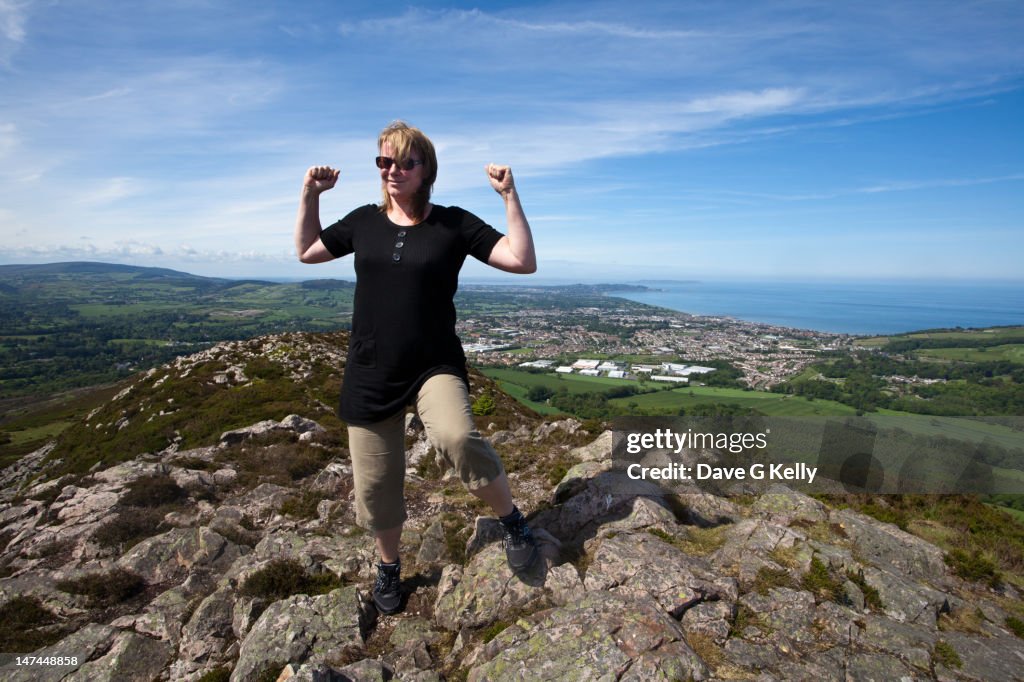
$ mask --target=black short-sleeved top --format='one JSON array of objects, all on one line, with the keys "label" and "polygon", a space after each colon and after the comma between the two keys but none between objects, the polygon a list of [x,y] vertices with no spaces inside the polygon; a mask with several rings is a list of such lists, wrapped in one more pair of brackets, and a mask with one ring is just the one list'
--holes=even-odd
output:
[{"label": "black short-sleeved top", "polygon": [[320,239],[334,257],[355,253],[356,287],[348,358],[341,392],[339,414],[348,424],[367,425],[386,418],[405,408],[427,377],[442,373],[458,375],[468,384],[465,355],[455,329],[456,317],[453,299],[458,287],[458,275],[468,253],[485,263],[502,234],[474,215],[457,207],[433,206],[425,221],[413,226],[397,226],[375,205],[362,206],[321,232]]}]

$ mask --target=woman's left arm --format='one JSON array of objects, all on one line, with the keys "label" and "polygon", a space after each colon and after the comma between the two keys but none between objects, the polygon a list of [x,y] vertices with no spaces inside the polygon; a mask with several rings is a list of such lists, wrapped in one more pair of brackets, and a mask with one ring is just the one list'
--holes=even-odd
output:
[{"label": "woman's left arm", "polygon": [[504,201],[506,210],[507,233],[494,247],[488,259],[488,265],[507,272],[522,274],[529,274],[536,271],[536,256],[531,231],[516,190],[510,167],[488,164],[485,169],[491,185]]}]

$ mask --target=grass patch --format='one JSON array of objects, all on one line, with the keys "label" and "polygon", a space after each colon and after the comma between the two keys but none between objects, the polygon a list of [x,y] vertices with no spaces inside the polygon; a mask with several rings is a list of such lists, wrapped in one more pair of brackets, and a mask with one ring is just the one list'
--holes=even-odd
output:
[{"label": "grass patch", "polygon": [[568,454],[568,452],[560,452],[555,454],[550,463],[547,478],[549,485],[556,486],[564,477],[573,466],[578,463],[576,459]]},{"label": "grass patch", "polygon": [[885,495],[883,504],[878,497],[866,495],[844,495],[840,496],[817,496],[831,506],[851,508],[884,521],[892,522],[940,547],[946,554],[946,562],[956,574],[966,579],[992,585],[1008,582],[1015,584],[1024,583],[1024,523],[981,501],[977,496],[957,495]]},{"label": "grass patch", "polygon": [[197,682],[229,682],[231,674],[231,669],[226,667],[222,667],[209,671],[199,678]]},{"label": "grass patch", "polygon": [[273,560],[250,576],[242,586],[241,593],[246,596],[264,598],[271,602],[287,598],[296,594],[321,595],[343,586],[345,582],[333,573],[309,574],[298,560],[289,558]]},{"label": "grass patch", "polygon": [[960,609],[956,610],[951,613],[943,613],[939,615],[937,622],[937,626],[940,631],[956,631],[979,635],[987,635],[983,625],[986,619],[980,609],[976,608],[974,609]]},{"label": "grass patch", "polygon": [[158,474],[141,477],[130,483],[126,492],[120,499],[120,504],[131,507],[144,507],[153,508],[176,503],[185,500],[188,496],[187,492],[166,474]]},{"label": "grass patch", "polygon": [[62,591],[85,597],[90,607],[102,607],[111,606],[121,603],[142,592],[145,587],[145,581],[138,575],[121,568],[116,568],[107,572],[89,573],[78,578],[61,580],[56,583],[56,587]]},{"label": "grass patch", "polygon": [[305,490],[298,496],[289,498],[283,502],[280,509],[281,513],[294,518],[305,520],[310,520],[318,517],[317,507],[324,499],[329,499],[328,495],[320,491],[312,490]]},{"label": "grass patch", "polygon": [[118,548],[122,551],[126,550],[143,540],[164,532],[164,512],[150,508],[138,508],[127,510],[122,510],[112,519],[95,530],[92,535],[92,539],[103,547]]},{"label": "grass patch", "polygon": [[1014,616],[1006,616],[1005,623],[1006,627],[1014,634],[1018,637],[1024,639],[1024,621]]},{"label": "grass patch", "polygon": [[480,633],[481,639],[483,643],[488,643],[513,624],[511,621],[499,620],[484,628]]},{"label": "grass patch", "polygon": [[661,529],[649,527],[645,530],[651,535],[666,543],[671,545],[685,552],[687,545],[684,541],[676,537]]},{"label": "grass patch", "polygon": [[698,556],[708,556],[720,548],[725,544],[728,525],[720,525],[706,528],[694,527],[687,527],[685,537],[676,539],[683,544],[679,547],[687,553]]},{"label": "grass patch", "polygon": [[687,633],[686,640],[690,646],[707,665],[711,668],[713,672],[717,672],[720,667],[728,661],[723,648],[716,644],[712,638],[706,635],[698,633]]},{"label": "grass patch", "polygon": [[299,480],[319,472],[333,459],[334,455],[329,449],[317,447],[298,441],[293,433],[278,433],[252,439],[244,444],[227,450],[221,456],[221,460],[232,461],[236,464],[238,473],[237,481],[242,487],[251,488],[265,482],[288,486]]},{"label": "grass patch", "polygon": [[867,583],[862,573],[852,571],[848,570],[846,575],[848,579],[856,585],[861,591],[864,597],[866,606],[871,609],[877,611],[882,611],[884,607],[879,591],[875,588]]},{"label": "grass patch", "polygon": [[763,566],[758,571],[753,582],[752,591],[762,595],[767,595],[770,590],[774,588],[795,588],[797,585],[793,577],[784,569],[778,569],[767,566]]},{"label": "grass patch", "polygon": [[447,552],[452,561],[461,565],[465,565],[467,559],[466,552],[466,543],[469,533],[469,528],[465,521],[455,514],[448,512],[441,515],[441,520],[445,544]]},{"label": "grass patch", "polygon": [[438,463],[436,451],[431,447],[425,455],[420,460],[417,464],[416,470],[416,474],[425,480],[434,481],[438,481],[442,478],[444,471]]},{"label": "grass patch", "polygon": [[744,604],[737,604],[734,618],[730,628],[729,637],[740,637],[747,628],[752,627],[763,628],[757,615],[754,611]]},{"label": "grass patch", "polygon": [[831,573],[828,566],[815,555],[811,561],[809,570],[801,579],[801,587],[810,592],[820,601],[834,601],[842,604],[844,595],[841,584]]},{"label": "grass patch", "polygon": [[962,661],[953,647],[947,642],[943,640],[938,640],[934,647],[932,656],[934,661],[942,665],[947,668],[958,668],[962,667]]},{"label": "grass patch", "polygon": [[983,583],[997,589],[1002,583],[1001,576],[994,562],[985,556],[977,549],[971,552],[959,548],[955,548],[944,556],[946,562],[957,576],[970,581]]},{"label": "grass patch", "polygon": [[58,617],[50,611],[35,596],[18,596],[0,605],[0,651],[14,653],[27,653],[58,642],[66,633],[58,625]]}]

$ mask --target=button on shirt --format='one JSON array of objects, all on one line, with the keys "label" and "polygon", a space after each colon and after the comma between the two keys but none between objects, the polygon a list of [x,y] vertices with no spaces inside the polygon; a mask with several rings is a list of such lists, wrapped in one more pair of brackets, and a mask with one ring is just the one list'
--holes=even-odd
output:
[{"label": "button on shirt", "polygon": [[464,352],[455,330],[456,315],[453,299],[458,287],[458,274],[468,254],[485,263],[502,234],[474,215],[457,207],[433,206],[427,218],[415,226],[397,226],[375,204],[358,208],[320,233],[322,243],[335,258],[355,253],[356,288],[349,349],[338,414],[349,424],[368,425],[388,417],[405,408],[426,378],[441,373],[455,374],[468,383]]}]

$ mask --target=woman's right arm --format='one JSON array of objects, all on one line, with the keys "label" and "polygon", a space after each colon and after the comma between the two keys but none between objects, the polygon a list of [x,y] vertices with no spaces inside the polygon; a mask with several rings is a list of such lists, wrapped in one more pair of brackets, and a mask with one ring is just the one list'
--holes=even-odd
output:
[{"label": "woman's right arm", "polygon": [[333,260],[334,256],[326,248],[320,238],[322,228],[319,216],[319,194],[334,187],[340,172],[328,166],[310,167],[305,174],[296,223],[294,237],[299,260],[304,263],[320,263]]}]

